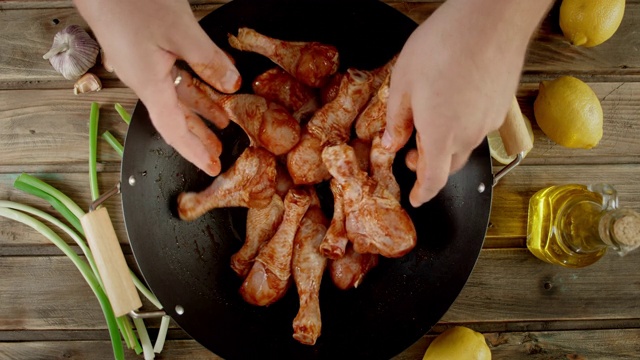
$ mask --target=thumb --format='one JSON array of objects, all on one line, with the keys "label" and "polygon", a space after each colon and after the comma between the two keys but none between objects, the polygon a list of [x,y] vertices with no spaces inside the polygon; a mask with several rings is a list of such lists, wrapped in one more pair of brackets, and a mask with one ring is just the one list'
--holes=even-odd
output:
[{"label": "thumb", "polygon": [[413,131],[413,119],[411,107],[410,96],[408,93],[401,93],[395,90],[392,83],[390,89],[387,107],[385,132],[382,137],[382,145],[385,149],[396,152],[406,144],[410,137]]},{"label": "thumb", "polygon": [[213,42],[196,21],[186,23],[186,34],[181,35],[178,39],[174,39],[173,46],[178,56],[186,61],[198,76],[218,90],[225,93],[232,93],[238,90],[241,85],[241,77],[232,60],[229,55],[222,50]]}]

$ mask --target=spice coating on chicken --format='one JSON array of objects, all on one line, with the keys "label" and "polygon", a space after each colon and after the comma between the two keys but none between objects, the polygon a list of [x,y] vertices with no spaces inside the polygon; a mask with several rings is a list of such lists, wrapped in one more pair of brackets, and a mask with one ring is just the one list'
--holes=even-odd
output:
[{"label": "spice coating on chicken", "polygon": [[231,256],[231,267],[240,277],[245,278],[249,272],[257,254],[262,246],[273,237],[283,219],[284,209],[284,205],[282,199],[278,194],[274,194],[269,205],[261,209],[255,208],[249,208],[247,213],[245,242],[238,252]]},{"label": "spice coating on chicken", "polygon": [[331,179],[330,183],[330,187],[334,197],[334,210],[332,219],[324,237],[319,246],[319,251],[326,257],[330,259],[337,259],[344,256],[348,240],[346,229],[346,219],[344,209],[344,204],[342,190],[336,179]]},{"label": "spice coating on chicken", "polygon": [[372,141],[375,136],[383,133],[385,129],[386,125],[387,102],[389,94],[389,81],[390,77],[388,76],[378,90],[375,96],[373,96],[365,108],[355,121],[355,128],[357,136],[360,139]]},{"label": "spice coating on chicken", "polygon": [[307,119],[320,107],[318,98],[313,90],[299,81],[279,67],[275,67],[257,76],[252,85],[253,90],[255,94],[263,97],[268,100],[284,106],[293,116],[299,122],[304,119]]},{"label": "spice coating on chicken", "polygon": [[297,42],[280,40],[263,35],[252,29],[246,28],[239,28],[237,36],[228,35],[229,44],[236,49],[243,51],[251,51],[262,55],[268,58],[304,84],[315,88],[320,87],[327,81],[329,77],[337,71],[339,64],[339,57],[337,49],[333,46],[314,42]]},{"label": "spice coating on chicken", "polygon": [[320,287],[327,260],[319,251],[318,247],[327,229],[328,221],[323,213],[315,191],[311,191],[312,203],[301,222],[295,238],[292,262],[292,272],[300,300],[300,308],[293,322],[293,337],[303,344],[314,345],[321,332],[321,318],[319,300]]},{"label": "spice coating on chicken", "polygon": [[324,106],[314,114],[303,132],[302,139],[287,155],[287,166],[295,184],[317,184],[324,180],[328,180],[330,176],[321,158],[322,149],[326,146],[348,141],[351,133],[351,126],[358,113],[370,97],[372,76],[366,72],[350,69],[342,80],[338,95],[334,100]]},{"label": "spice coating on chicken", "polygon": [[264,147],[275,155],[281,155],[286,153],[294,147],[299,141],[301,129],[298,122],[284,107],[273,102],[268,101],[264,98],[260,96],[251,94],[236,94],[232,95],[220,95],[218,102],[227,113],[232,121],[240,125],[250,138],[253,144]]},{"label": "spice coating on chicken", "polygon": [[[378,134],[373,140],[370,155],[370,177],[377,183],[376,194],[383,197],[386,196],[390,196],[399,202],[401,196],[400,187],[395,178],[393,171],[393,165],[395,157],[395,153],[387,150],[382,146],[381,138]],[[384,196],[383,192],[387,192],[388,194]]]},{"label": "spice coating on chicken", "polygon": [[276,160],[273,154],[262,148],[249,147],[243,152],[230,169],[215,178],[210,186],[200,192],[184,192],[179,195],[177,200],[178,206],[178,214],[182,220],[190,221],[196,219],[211,209],[226,207],[250,207],[262,208],[269,205],[275,192],[276,186]]},{"label": "spice coating on chicken", "polygon": [[355,251],[352,245],[349,244],[343,257],[331,261],[329,265],[330,274],[334,285],[343,290],[347,290],[351,288],[357,288],[367,273],[379,263],[379,254],[369,254],[371,253],[362,254]]},{"label": "spice coating on chicken", "polygon": [[351,130],[351,126],[360,111],[371,97],[373,76],[370,73],[353,69],[348,69],[346,74],[341,81],[337,96],[334,100],[326,104],[314,114],[307,126],[308,131],[318,138],[325,145],[332,145],[349,141]]},{"label": "spice coating on chicken", "polygon": [[415,246],[417,239],[416,230],[410,217],[397,200],[391,197],[374,194],[377,184],[362,171],[358,168],[356,156],[352,148],[345,144],[324,148],[322,157],[331,175],[335,178],[342,188],[344,197],[344,207],[346,215],[346,222],[347,236],[354,246],[354,250],[360,253],[378,253],[384,256],[393,258],[402,256],[409,252]]},{"label": "spice coating on chicken", "polygon": [[301,185],[308,185],[320,183],[321,181],[328,180],[331,176],[323,163],[321,155],[323,146],[320,140],[308,132],[306,128],[302,131],[300,142],[287,154],[287,168],[294,184]]},{"label": "spice coating on chicken", "polygon": [[302,189],[295,188],[290,190],[284,200],[284,213],[282,221],[275,234],[260,251],[248,275],[240,288],[240,294],[250,304],[261,306],[268,306],[281,298],[286,292],[290,283],[292,257],[294,240],[298,227],[310,204],[311,200],[308,192]]}]

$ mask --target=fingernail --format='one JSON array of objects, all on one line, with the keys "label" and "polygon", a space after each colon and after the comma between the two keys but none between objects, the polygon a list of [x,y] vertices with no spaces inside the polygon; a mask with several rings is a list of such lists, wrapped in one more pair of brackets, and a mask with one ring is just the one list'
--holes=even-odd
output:
[{"label": "fingernail", "polygon": [[237,91],[240,87],[241,83],[241,79],[240,75],[237,71],[233,70],[228,70],[227,72],[221,80],[221,85],[225,91],[229,92],[233,92]]},{"label": "fingernail", "polygon": [[386,149],[386,150],[390,150],[393,142],[392,139],[392,138],[389,132],[385,130],[382,137],[381,142],[382,147]]},{"label": "fingernail", "polygon": [[218,158],[211,157],[207,167],[208,168],[204,169],[205,171],[208,175],[213,177],[219,175],[221,170],[221,164]]}]

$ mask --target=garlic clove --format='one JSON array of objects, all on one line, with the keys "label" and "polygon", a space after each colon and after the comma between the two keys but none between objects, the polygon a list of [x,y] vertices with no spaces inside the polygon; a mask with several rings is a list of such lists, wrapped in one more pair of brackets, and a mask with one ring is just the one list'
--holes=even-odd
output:
[{"label": "garlic clove", "polygon": [[55,70],[62,74],[67,80],[75,80],[87,72],[91,67],[95,65],[99,49],[98,43],[83,29],[77,25],[70,25],[56,34],[54,38],[52,47],[42,58],[48,59]]},{"label": "garlic clove", "polygon": [[100,79],[95,75],[91,73],[86,73],[79,79],[78,79],[74,85],[74,94],[77,95],[81,93],[85,93],[89,92],[98,91],[102,89],[102,85]]}]

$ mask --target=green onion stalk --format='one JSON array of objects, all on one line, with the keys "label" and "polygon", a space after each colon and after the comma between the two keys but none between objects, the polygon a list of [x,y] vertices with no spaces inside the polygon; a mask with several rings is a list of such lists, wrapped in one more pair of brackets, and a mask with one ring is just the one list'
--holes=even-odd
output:
[{"label": "green onion stalk", "polygon": [[128,125],[130,124],[131,118],[130,114],[124,109],[121,104],[117,103],[115,103],[114,107],[116,108],[115,109],[118,113],[123,121]]}]

